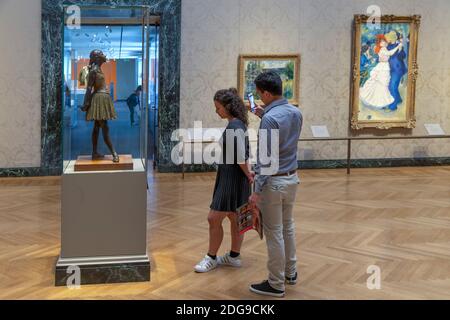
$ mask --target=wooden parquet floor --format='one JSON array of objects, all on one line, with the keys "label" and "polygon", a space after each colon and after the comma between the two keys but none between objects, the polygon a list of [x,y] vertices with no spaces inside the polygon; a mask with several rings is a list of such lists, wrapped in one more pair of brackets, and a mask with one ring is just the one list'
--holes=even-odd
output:
[{"label": "wooden parquet floor", "polygon": [[[298,197],[295,209],[300,279],[298,285],[287,288],[286,299],[450,299],[450,168],[446,167],[429,168],[368,169],[354,170],[350,178],[341,170],[302,171]],[[241,269],[219,268],[208,274],[194,274],[193,267],[202,257],[207,249],[208,225],[206,219],[214,182],[215,174],[188,174],[184,182],[179,175],[156,175],[151,177],[148,204],[148,216],[149,252],[152,263],[152,281],[148,283],[85,286],[77,290],[54,287],[54,266],[59,252],[60,230],[60,178],[0,179],[0,299],[250,299],[261,299],[247,290],[249,284],[266,278],[266,248],[253,231],[248,235],[243,246],[243,265]],[[365,284],[369,276],[366,271],[371,264],[381,267],[381,290],[369,290]],[[227,234],[220,254],[230,248],[230,238]]]}]

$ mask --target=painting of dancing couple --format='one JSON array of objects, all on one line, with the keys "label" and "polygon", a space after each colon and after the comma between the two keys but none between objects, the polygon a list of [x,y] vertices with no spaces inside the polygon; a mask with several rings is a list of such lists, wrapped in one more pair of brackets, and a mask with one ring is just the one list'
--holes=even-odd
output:
[{"label": "painting of dancing couple", "polygon": [[368,16],[356,15],[355,19],[354,32],[354,55],[352,102],[352,116],[351,125],[353,129],[375,128],[379,129],[404,128],[414,128],[416,123],[415,112],[415,85],[418,73],[417,66],[417,50],[418,30],[420,22],[420,16],[403,17],[383,16],[378,24],[369,23]]}]

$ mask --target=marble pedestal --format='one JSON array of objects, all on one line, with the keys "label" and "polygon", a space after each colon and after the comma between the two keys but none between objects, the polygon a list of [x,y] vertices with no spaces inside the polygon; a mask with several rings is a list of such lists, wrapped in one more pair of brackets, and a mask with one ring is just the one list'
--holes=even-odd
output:
[{"label": "marble pedestal", "polygon": [[61,253],[56,265],[55,280],[55,286],[64,286],[75,283],[74,277],[78,271],[79,277],[79,284],[96,284],[150,281],[150,263],[147,253],[147,181],[146,172],[141,161],[134,159],[134,171],[75,172],[73,161],[69,164],[62,177],[61,212],[62,216],[61,237]]}]

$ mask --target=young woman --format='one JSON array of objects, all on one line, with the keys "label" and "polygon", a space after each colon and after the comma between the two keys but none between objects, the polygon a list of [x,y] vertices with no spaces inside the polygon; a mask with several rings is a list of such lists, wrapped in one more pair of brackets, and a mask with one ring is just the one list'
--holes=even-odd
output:
[{"label": "young woman", "polygon": [[391,78],[391,71],[389,62],[389,58],[404,46],[400,43],[398,46],[391,50],[387,50],[388,44],[385,35],[377,35],[377,44],[375,51],[379,58],[379,62],[375,68],[370,72],[370,77],[360,90],[360,97],[362,102],[368,107],[380,110],[392,104],[395,100],[390,91],[389,86]]},{"label": "young woman", "polygon": [[[241,267],[240,251],[243,240],[243,236],[239,234],[236,211],[241,206],[248,202],[251,191],[251,186],[253,179],[249,162],[249,144],[247,135],[248,117],[248,111],[238,94],[236,89],[219,90],[215,95],[214,100],[216,112],[222,119],[228,120],[228,125],[221,138],[222,152],[222,163],[219,163],[213,198],[210,208],[211,210],[208,216],[209,228],[209,248],[208,253],[194,268],[196,272],[203,273],[211,271],[221,264],[236,267]],[[232,243],[231,251],[223,256],[217,258],[217,254],[222,242],[224,233],[222,223],[225,218],[230,219]]]}]

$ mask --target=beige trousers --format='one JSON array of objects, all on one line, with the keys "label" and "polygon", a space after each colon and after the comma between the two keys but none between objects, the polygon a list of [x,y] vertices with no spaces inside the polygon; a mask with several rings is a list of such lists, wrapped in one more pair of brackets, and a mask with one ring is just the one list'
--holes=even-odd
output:
[{"label": "beige trousers", "polygon": [[285,277],[294,277],[297,270],[297,266],[295,230],[293,211],[298,185],[300,182],[297,173],[291,176],[275,177],[270,177],[261,194],[261,199],[258,205],[260,209],[262,217],[268,253],[268,267],[269,275],[268,280],[270,285],[275,289],[285,291]]}]

